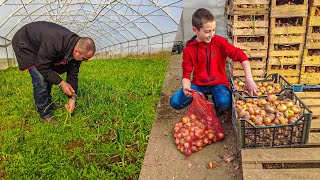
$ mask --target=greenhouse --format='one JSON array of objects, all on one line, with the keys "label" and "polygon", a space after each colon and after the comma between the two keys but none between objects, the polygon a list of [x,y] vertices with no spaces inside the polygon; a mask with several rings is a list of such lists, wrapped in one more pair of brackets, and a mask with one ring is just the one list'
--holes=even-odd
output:
[{"label": "greenhouse", "polygon": [[47,0],[0,0],[0,179],[134,179],[145,180],[246,179],[319,179],[320,140],[320,81],[318,77],[320,70],[320,0],[225,0]]}]

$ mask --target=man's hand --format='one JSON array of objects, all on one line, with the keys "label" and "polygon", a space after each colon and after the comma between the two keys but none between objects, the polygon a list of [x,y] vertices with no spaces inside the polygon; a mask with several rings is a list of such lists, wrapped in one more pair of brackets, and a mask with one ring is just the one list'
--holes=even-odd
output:
[{"label": "man's hand", "polygon": [[65,104],[65,106],[66,110],[70,113],[72,113],[75,107],[75,101],[76,101],[74,97],[73,97],[69,99],[68,104]]},{"label": "man's hand", "polygon": [[248,90],[250,95],[252,96],[254,95],[258,95],[259,88],[258,87],[252,78],[250,79],[246,79],[245,82],[244,90]]},{"label": "man's hand", "polygon": [[75,93],[75,91],[70,84],[69,84],[64,81],[62,81],[60,85],[64,93],[69,96],[73,96]]}]

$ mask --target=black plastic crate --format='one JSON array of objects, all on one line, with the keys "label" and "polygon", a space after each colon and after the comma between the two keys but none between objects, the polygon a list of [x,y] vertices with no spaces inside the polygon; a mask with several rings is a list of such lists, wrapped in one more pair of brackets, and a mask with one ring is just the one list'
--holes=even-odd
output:
[{"label": "black plastic crate", "polygon": [[[278,83],[281,85],[281,91],[278,93],[276,94],[281,94],[284,90],[289,89],[293,89],[293,85],[292,85],[281,75],[277,73],[273,73],[275,74],[271,74],[267,75],[265,79],[261,80],[255,80],[256,83],[261,82],[261,83],[265,82],[269,82]],[[238,80],[245,81],[239,77],[235,76],[230,76],[230,79],[229,79],[231,87],[232,92],[237,92],[242,95],[245,96],[249,96],[251,95],[244,91],[243,90],[239,91],[235,89],[234,80]],[[256,97],[254,96],[253,96],[251,97]]]},{"label": "black plastic crate", "polygon": [[239,149],[254,148],[260,148],[283,147],[292,147],[305,145],[307,143],[310,129],[311,122],[312,112],[297,96],[292,90],[286,90],[281,93],[277,95],[278,99],[282,100],[286,98],[290,98],[293,102],[301,107],[301,112],[299,118],[292,124],[287,124],[272,126],[256,126],[249,121],[245,119],[239,119],[238,121],[238,116],[235,104],[237,100],[245,100],[248,98],[265,98],[268,96],[252,97],[246,97],[242,96],[238,93],[233,93],[232,98],[233,107],[232,110],[232,120],[235,131],[236,132]]}]

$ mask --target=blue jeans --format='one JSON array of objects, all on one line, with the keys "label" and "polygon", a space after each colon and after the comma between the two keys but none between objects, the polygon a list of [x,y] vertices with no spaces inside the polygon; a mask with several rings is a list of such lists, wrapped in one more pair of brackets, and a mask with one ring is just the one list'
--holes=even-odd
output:
[{"label": "blue jeans", "polygon": [[32,68],[28,70],[30,74],[32,79],[33,88],[35,105],[37,106],[38,112],[40,114],[41,118],[46,118],[52,116],[52,111],[50,108],[51,103],[52,105],[52,100],[51,91],[52,85],[48,80],[44,78],[36,68]]},{"label": "blue jeans", "polygon": [[[218,116],[223,113],[223,112],[228,110],[231,109],[232,103],[231,92],[229,88],[225,85],[221,84],[222,85],[210,86],[199,86],[191,84],[191,89],[198,91],[206,95],[207,95],[211,94],[213,98],[213,102],[215,106],[215,110],[216,110]],[[170,100],[170,105],[175,109],[181,109],[190,105],[193,99],[193,98],[188,97],[183,93],[183,89],[182,88],[178,90],[178,91],[174,93]]]}]

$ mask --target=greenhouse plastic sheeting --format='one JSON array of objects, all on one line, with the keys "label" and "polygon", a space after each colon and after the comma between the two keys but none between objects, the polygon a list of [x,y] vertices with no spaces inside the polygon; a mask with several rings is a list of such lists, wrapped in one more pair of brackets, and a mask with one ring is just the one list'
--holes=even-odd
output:
[{"label": "greenhouse plastic sheeting", "polygon": [[98,51],[108,47],[150,37],[176,31],[179,23],[183,7],[183,0],[93,0],[88,1],[82,0],[2,0],[0,3],[0,37],[11,40],[14,34],[19,28],[28,23],[35,21],[50,21],[64,26],[81,36],[88,36],[93,38],[96,43]]}]

